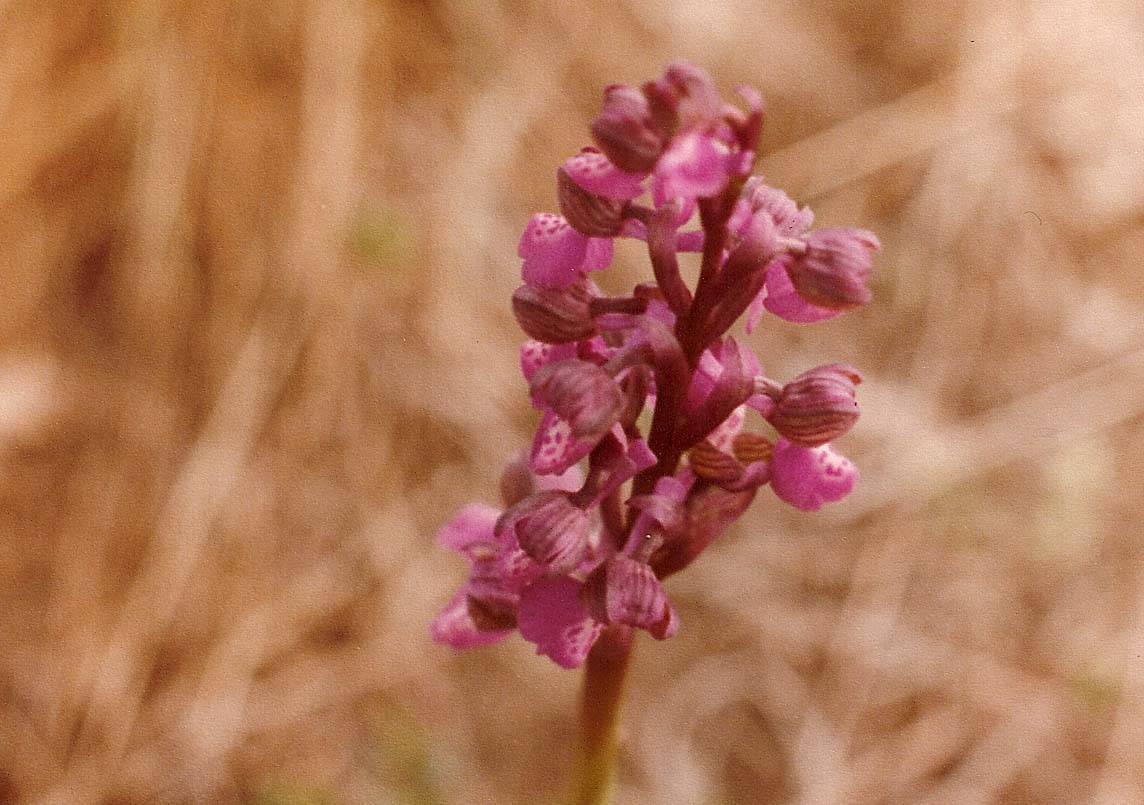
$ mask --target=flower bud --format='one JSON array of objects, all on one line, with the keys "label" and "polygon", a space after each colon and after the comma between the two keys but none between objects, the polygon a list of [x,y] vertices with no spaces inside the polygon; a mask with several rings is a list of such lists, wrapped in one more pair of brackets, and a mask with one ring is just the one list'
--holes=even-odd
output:
[{"label": "flower bud", "polygon": [[776,405],[768,419],[780,434],[792,443],[805,447],[816,447],[831,441],[847,432],[858,419],[859,411],[855,396],[855,385],[862,381],[859,373],[851,367],[839,363],[815,368],[799,376],[783,387],[776,401]]},{"label": "flower bud", "polygon": [[558,200],[563,216],[574,229],[590,237],[614,237],[620,233],[624,224],[623,213],[624,201],[591,193],[573,180],[563,166],[557,170]]},{"label": "flower bud", "polygon": [[578,359],[569,359],[542,367],[533,377],[530,391],[535,399],[539,399],[567,422],[574,437],[597,442],[615,424],[626,405],[625,395],[609,374],[597,365]]},{"label": "flower bud", "polygon": [[796,292],[804,300],[821,308],[838,311],[851,309],[870,302],[872,295],[867,285],[872,265],[872,252],[880,249],[879,241],[873,233],[857,229],[823,229],[806,236],[806,252],[796,257],[788,266],[787,273]]},{"label": "flower bud", "polygon": [[572,503],[567,493],[553,490],[532,495],[504,514],[498,524],[498,530],[509,528],[514,533],[521,548],[527,556],[557,574],[567,573],[576,567],[584,557],[589,544],[589,520],[586,512]]},{"label": "flower bud", "polygon": [[657,639],[664,639],[673,635],[679,626],[677,616],[654,572],[647,564],[623,555],[616,555],[595,570],[586,580],[582,593],[582,600],[587,611],[595,619],[605,624],[621,623],[645,629]]},{"label": "flower bud", "polygon": [[591,125],[591,130],[597,144],[612,163],[626,172],[645,174],[652,170],[665,144],[664,133],[654,126],[647,98],[641,91],[628,85],[616,84],[606,88],[601,113]]},{"label": "flower bud", "polygon": [[519,287],[514,293],[512,299],[513,313],[523,331],[532,338],[548,344],[565,344],[589,338],[597,332],[591,313],[590,304],[592,297],[585,280],[579,280],[563,288],[544,288],[526,284]]},{"label": "flower bud", "polygon": [[691,64],[680,61],[670,65],[662,78],[645,84],[643,88],[651,111],[651,116],[661,130],[673,134],[677,131],[706,128],[719,121],[723,106],[719,91],[707,74]]}]

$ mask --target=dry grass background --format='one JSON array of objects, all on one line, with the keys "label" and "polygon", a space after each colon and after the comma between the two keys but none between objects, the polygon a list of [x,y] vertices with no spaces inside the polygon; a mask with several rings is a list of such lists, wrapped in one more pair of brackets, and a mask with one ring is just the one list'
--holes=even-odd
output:
[{"label": "dry grass background", "polygon": [[[757,84],[770,102],[762,170],[830,224],[869,226],[884,237],[873,306],[806,330],[774,321],[752,341],[776,378],[837,358],[864,368],[864,419],[841,446],[861,464],[864,480],[850,501],[810,517],[761,499],[736,530],[669,586],[685,624],[676,640],[639,646],[629,699],[620,803],[1144,803],[1144,502],[1144,15],[1136,1],[987,3],[982,0],[751,3],[743,0],[558,4],[450,2],[0,1],[0,18],[0,801],[50,803],[245,802],[550,802],[569,768],[577,677],[533,656],[520,640],[461,656],[429,643],[426,626],[464,572],[431,538],[452,510],[473,498],[494,499],[498,465],[528,440],[532,420],[514,367],[518,338],[505,302],[519,278],[514,243],[530,211],[555,208],[553,169],[583,142],[604,83],[647,79],[677,56],[705,65],[722,85]],[[605,281],[617,290],[643,270],[637,251],[624,249]]]}]

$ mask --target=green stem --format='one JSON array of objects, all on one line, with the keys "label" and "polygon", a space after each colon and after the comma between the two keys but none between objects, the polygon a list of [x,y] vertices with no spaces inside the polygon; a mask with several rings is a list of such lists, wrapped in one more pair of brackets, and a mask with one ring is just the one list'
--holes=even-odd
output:
[{"label": "green stem", "polygon": [[633,635],[630,627],[617,624],[606,628],[589,653],[586,663],[581,705],[581,743],[570,804],[575,805],[604,805],[609,802],[618,754],[618,738],[617,731],[626,675],[631,652]]}]

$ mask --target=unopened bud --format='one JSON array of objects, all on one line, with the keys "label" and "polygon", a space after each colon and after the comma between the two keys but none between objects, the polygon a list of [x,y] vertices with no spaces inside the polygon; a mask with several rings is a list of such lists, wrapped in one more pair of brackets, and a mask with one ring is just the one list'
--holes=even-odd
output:
[{"label": "unopened bud", "polygon": [[617,84],[606,87],[602,112],[592,124],[591,128],[595,141],[611,162],[622,170],[633,173],[645,174],[651,171],[666,143],[663,133],[654,126],[648,101],[643,92],[628,85]]},{"label": "unopened bud", "polygon": [[568,422],[573,436],[577,438],[595,441],[602,437],[618,419],[625,407],[626,401],[624,393],[608,373],[595,364],[577,359],[569,359],[544,366],[534,375],[531,386],[532,395],[547,404],[555,413]]},{"label": "unopened bud", "polygon": [[833,440],[847,432],[859,418],[859,410],[855,395],[855,385],[861,381],[859,373],[851,367],[839,363],[815,368],[799,376],[784,386],[773,410],[768,419],[780,434],[793,443],[806,447],[817,447]]},{"label": "unopened bud", "polygon": [[677,62],[670,65],[662,78],[643,86],[653,118],[661,128],[672,134],[679,130],[688,130],[705,128],[719,121],[723,106],[719,91],[710,78],[705,72],[687,62]]},{"label": "unopened bud", "polygon": [[802,299],[821,308],[838,311],[850,309],[868,303],[873,296],[866,284],[871,272],[873,252],[880,249],[879,241],[873,233],[857,229],[823,229],[806,236],[806,251],[791,262],[787,272],[795,290]]},{"label": "unopened bud", "polygon": [[579,280],[563,288],[543,288],[528,284],[520,286],[512,296],[512,311],[523,331],[532,338],[545,343],[554,344],[569,343],[589,338],[597,332],[591,313],[590,305],[592,297],[585,280]]},{"label": "unopened bud", "polygon": [[563,167],[557,170],[558,200],[563,216],[574,229],[590,237],[614,237],[620,233],[624,225],[623,212],[624,202],[619,200],[591,193],[573,180]]},{"label": "unopened bud", "polygon": [[673,635],[679,626],[676,614],[655,574],[647,564],[623,555],[616,555],[595,570],[586,581],[582,593],[582,601],[589,614],[595,619],[605,624],[622,623],[647,630],[657,639],[664,639]]}]

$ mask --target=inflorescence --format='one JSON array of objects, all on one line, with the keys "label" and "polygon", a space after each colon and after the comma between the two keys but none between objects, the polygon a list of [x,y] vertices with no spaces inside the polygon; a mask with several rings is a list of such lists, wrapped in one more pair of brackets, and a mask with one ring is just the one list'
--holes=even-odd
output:
[{"label": "inflorescence", "polygon": [[[471,577],[432,625],[434,639],[460,649],[493,643],[516,631],[564,668],[579,667],[607,624],[628,624],[663,640],[676,632],[679,619],[660,582],[688,565],[747,509],[762,484],[795,508],[812,511],[849,494],[858,476],[854,465],[829,445],[857,421],[857,370],[840,364],[816,367],[783,384],[767,377],[750,347],[726,333],[743,314],[749,334],[768,312],[788,321],[806,323],[828,319],[871,300],[867,283],[878,241],[871,231],[846,228],[811,230],[813,214],[751,173],[763,120],[761,96],[749,86],[736,89],[743,108],[724,102],[707,74],[686,63],[675,63],[659,79],[640,86],[611,85],[591,129],[597,147],[586,147],[556,171],[560,214],[538,213],[531,218],[518,245],[524,283],[511,298],[514,315],[528,338],[521,350],[521,367],[540,420],[530,454],[509,464],[500,481],[505,510],[470,504],[440,531],[439,541],[469,559]],[[607,296],[588,277],[611,264],[615,237],[645,241],[655,278],[624,296]],[[679,254],[700,254],[699,276],[693,291],[681,276]],[[777,439],[743,428],[752,408],[777,432]],[[697,216],[699,228],[684,229]]]}]

